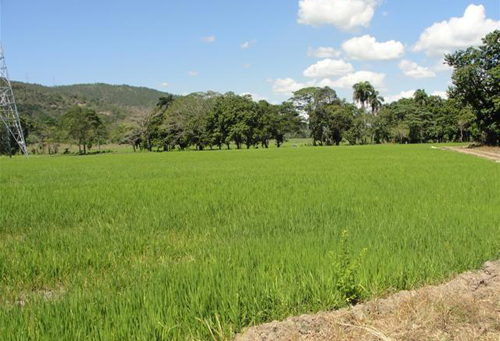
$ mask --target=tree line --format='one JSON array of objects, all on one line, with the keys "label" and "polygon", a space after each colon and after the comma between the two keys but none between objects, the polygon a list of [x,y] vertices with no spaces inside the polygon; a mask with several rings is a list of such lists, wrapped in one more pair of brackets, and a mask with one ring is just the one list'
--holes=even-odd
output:
[{"label": "tree line", "polygon": [[[210,91],[175,97],[171,95],[161,97],[153,110],[132,125],[120,125],[112,127],[106,124],[106,118],[87,107],[77,106],[58,119],[42,124],[22,118],[25,135],[47,143],[49,152],[57,152],[58,143],[73,143],[79,145],[79,152],[84,154],[94,146],[109,142],[130,144],[134,150],[165,151],[191,148],[199,150],[207,149],[269,147],[272,142],[279,148],[289,137],[311,137],[313,145],[336,145],[343,144],[455,142],[476,141],[491,145],[500,145],[500,31],[496,30],[485,37],[481,46],[460,51],[445,56],[446,63],[453,68],[452,85],[448,90],[449,99],[429,95],[422,89],[417,90],[412,97],[385,104],[384,99],[369,82],[361,82],[353,85],[353,104],[339,98],[334,90],[328,87],[310,87],[299,90],[288,100],[280,104],[272,104],[263,100],[256,102],[248,95],[238,95],[232,92],[222,94]],[[0,153],[5,154],[8,147],[12,153],[16,151],[15,143],[7,143],[3,137],[0,141]],[[0,128],[0,135],[5,136]]]},{"label": "tree line", "polygon": [[177,148],[182,149],[192,147],[198,150],[202,150],[206,148],[219,149],[225,148],[230,149],[233,144],[238,150],[244,146],[247,148],[260,146],[267,149],[273,140],[278,148],[284,143],[286,135],[299,133],[304,123],[299,114],[290,103],[274,105],[264,101],[254,102],[250,96],[240,96],[231,92],[224,94],[212,92],[203,93],[195,93],[176,99],[171,96],[161,98],[152,114],[146,117],[127,133],[123,142],[131,144],[134,149],[158,150],[169,151]]}]

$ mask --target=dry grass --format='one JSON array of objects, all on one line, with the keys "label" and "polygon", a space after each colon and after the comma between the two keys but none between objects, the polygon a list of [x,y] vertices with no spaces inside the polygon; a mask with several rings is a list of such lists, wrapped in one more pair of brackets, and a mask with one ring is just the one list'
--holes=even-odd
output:
[{"label": "dry grass", "polygon": [[297,317],[252,328],[245,333],[236,337],[235,341],[341,341],[367,340],[398,341],[450,340],[457,341],[500,341],[500,261],[486,263],[480,271],[466,273],[442,285],[425,287],[418,290],[401,292],[384,299],[371,301],[354,307],[337,311]]}]

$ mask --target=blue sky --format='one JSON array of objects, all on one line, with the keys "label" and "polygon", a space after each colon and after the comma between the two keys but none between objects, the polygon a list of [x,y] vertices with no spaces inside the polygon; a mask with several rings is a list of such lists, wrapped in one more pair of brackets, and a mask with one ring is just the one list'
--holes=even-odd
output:
[{"label": "blue sky", "polygon": [[1,37],[12,79],[47,85],[102,82],[143,86],[179,94],[210,90],[254,94],[254,98],[263,98],[275,102],[287,99],[294,90],[306,85],[331,86],[343,97],[350,99],[352,83],[359,80],[370,80],[389,101],[404,96],[419,88],[424,88],[430,93],[441,93],[448,88],[451,72],[440,65],[443,53],[479,43],[481,37],[493,29],[500,28],[500,2],[496,0],[467,1],[459,0],[191,0],[135,0],[2,0]]}]

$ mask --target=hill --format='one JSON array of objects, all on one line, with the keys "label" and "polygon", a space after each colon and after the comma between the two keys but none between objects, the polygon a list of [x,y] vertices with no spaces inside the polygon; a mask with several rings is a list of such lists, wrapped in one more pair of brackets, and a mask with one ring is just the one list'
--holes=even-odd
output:
[{"label": "hill", "polygon": [[151,111],[160,97],[167,95],[167,93],[144,87],[137,87],[126,85],[114,85],[99,83],[49,87],[37,84],[18,82],[12,82],[14,92],[20,115],[39,121],[44,121],[56,119],[67,112],[70,108],[76,105],[86,105],[94,109],[100,114],[106,116],[109,123],[130,122],[143,114]]}]

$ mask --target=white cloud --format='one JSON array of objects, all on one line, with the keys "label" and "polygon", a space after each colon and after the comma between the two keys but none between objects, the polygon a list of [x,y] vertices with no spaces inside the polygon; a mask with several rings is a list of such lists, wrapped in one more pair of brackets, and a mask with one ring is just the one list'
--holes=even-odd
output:
[{"label": "white cloud", "polygon": [[424,30],[414,48],[415,51],[425,51],[426,54],[436,56],[451,52],[455,50],[479,45],[483,37],[488,33],[496,29],[500,29],[500,21],[496,21],[491,19],[487,19],[484,6],[471,4],[467,7],[462,18],[453,17],[449,20],[434,24]]},{"label": "white cloud", "polygon": [[399,100],[403,98],[413,98],[413,96],[416,90],[409,90],[407,91],[403,91],[396,95],[388,96],[385,97],[385,102],[388,103],[394,102]]},{"label": "white cloud", "polygon": [[299,0],[298,23],[315,26],[326,25],[333,25],[342,30],[352,30],[358,27],[368,27],[374,15],[375,9],[378,4],[379,0]]},{"label": "white cloud", "polygon": [[197,71],[189,71],[188,74],[189,76],[194,77],[195,77],[199,75],[199,72]]},{"label": "white cloud", "polygon": [[399,68],[402,70],[405,75],[414,78],[418,79],[423,78],[428,78],[435,77],[436,75],[432,70],[431,72],[430,68],[421,66],[419,65],[415,62],[408,60],[402,60],[399,64]]},{"label": "white cloud", "polygon": [[306,87],[312,86],[314,85],[314,81],[309,82],[305,83],[300,83],[291,78],[286,78],[284,79],[277,79],[274,81],[273,88],[273,92],[278,93],[286,94],[290,95],[294,92]]},{"label": "white cloud", "polygon": [[311,47],[309,47],[307,54],[310,57],[321,58],[325,58],[340,57],[341,53],[340,51],[336,51],[334,48],[330,47],[320,47],[316,49],[314,49]]},{"label": "white cloud", "polygon": [[162,85],[160,86],[164,87],[168,87],[171,85],[167,82],[164,82],[160,84]]},{"label": "white cloud", "polygon": [[435,91],[430,95],[434,96],[438,96],[444,99],[448,99],[448,93],[445,91]]},{"label": "white cloud", "polygon": [[325,59],[314,64],[309,67],[303,72],[304,76],[311,78],[315,78],[334,77],[341,76],[353,72],[354,68],[351,64],[341,60]]},{"label": "white cloud", "polygon": [[240,47],[243,49],[247,49],[253,44],[257,41],[255,40],[249,40],[251,41],[247,41],[241,44]]},{"label": "white cloud", "polygon": [[213,35],[211,36],[202,37],[201,40],[206,43],[214,43],[216,39],[217,38]]},{"label": "white cloud", "polygon": [[385,76],[387,76],[383,73],[377,73],[369,71],[359,71],[357,72],[349,74],[334,80],[326,78],[319,82],[318,85],[322,87],[325,86],[349,89],[355,84],[362,81],[367,81],[371,83],[374,87],[379,88],[384,88]]},{"label": "white cloud", "polygon": [[393,40],[382,42],[377,42],[375,38],[369,35],[365,35],[360,37],[355,37],[342,43],[342,48],[349,58],[356,60],[390,60],[397,59],[403,56],[404,52],[404,46],[401,42]]}]

